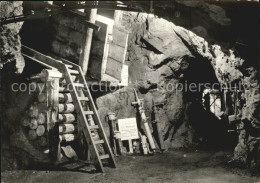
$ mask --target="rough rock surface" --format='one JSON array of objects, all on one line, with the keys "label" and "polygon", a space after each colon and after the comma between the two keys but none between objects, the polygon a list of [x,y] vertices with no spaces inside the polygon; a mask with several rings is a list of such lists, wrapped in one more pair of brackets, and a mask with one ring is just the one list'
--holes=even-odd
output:
[{"label": "rough rock surface", "polygon": [[[21,126],[21,119],[29,105],[33,102],[34,95],[30,95],[26,92],[14,92],[11,87],[13,83],[22,83],[26,84],[24,79],[24,75],[16,75],[22,73],[25,65],[23,56],[21,54],[21,43],[19,33],[23,23],[19,22],[17,23],[13,23],[1,26],[0,46],[1,82],[0,92],[1,100],[1,110],[0,114],[1,118],[1,130],[2,152],[1,156],[2,164],[2,169],[17,169],[25,167],[29,167],[36,163],[48,162],[48,157],[39,151],[30,143]],[[1,18],[17,15],[21,15],[23,13],[22,2],[0,2],[0,6]],[[28,67],[30,71],[32,74],[31,68]]]},{"label": "rough rock surface", "polygon": [[[1,26],[0,29],[1,34],[0,37],[0,41],[1,45],[0,50],[0,68],[2,68],[4,64],[9,63],[11,63],[10,69],[17,73],[21,73],[23,69],[24,65],[24,60],[22,55],[21,54],[21,43],[20,39],[19,32],[23,23],[19,22],[20,23],[13,23]],[[21,1],[19,2],[1,2],[0,7],[0,11],[1,13],[0,18],[2,18],[20,15],[23,13],[22,10],[22,3]]]},{"label": "rough rock surface", "polygon": [[[116,91],[111,91],[96,98],[96,102],[106,133],[110,134],[106,118],[107,112],[115,112],[118,118],[137,117],[136,110],[131,104],[135,99],[132,87],[137,88],[139,97],[145,99],[145,111],[149,121],[153,121],[152,108],[152,101],[163,104],[158,107],[162,130],[167,148],[179,148],[190,147],[205,139],[215,146],[226,141],[226,136],[221,134],[228,128],[212,114],[205,113],[199,101],[199,94],[188,93],[176,89],[176,84],[194,81],[201,82],[218,82],[223,84],[241,80],[247,88],[245,95],[247,101],[242,111],[242,120],[246,126],[246,130],[239,132],[239,141],[235,149],[235,159],[255,166],[259,165],[259,89],[259,74],[256,68],[244,66],[249,61],[237,57],[233,51],[224,52],[221,46],[212,44],[203,39],[208,37],[212,40],[217,39],[217,35],[223,35],[225,31],[217,34],[221,27],[230,26],[230,21],[226,16],[224,10],[214,5],[208,5],[204,3],[184,4],[189,7],[196,7],[193,12],[197,21],[191,22],[189,29],[197,33],[195,34],[177,25],[179,23],[186,26],[185,15],[179,22],[176,17],[173,21],[176,25],[164,19],[143,13],[123,12],[120,21],[115,25],[129,31],[129,41],[126,62],[129,67],[129,87],[122,88]],[[8,119],[3,123],[2,134],[6,142],[19,149],[23,154],[21,165],[30,166],[30,160],[45,162],[45,157],[30,144],[18,124],[23,113],[33,101],[31,96],[24,94],[9,93],[12,76],[2,89],[8,92],[3,95],[4,103],[0,106],[6,109],[1,115],[1,119]],[[1,27],[1,67],[5,63],[12,72],[20,73],[24,66],[23,58],[20,53],[20,39],[18,34],[22,23],[15,23]],[[1,15],[7,16],[15,14],[21,14],[21,2],[1,2]],[[197,9],[205,11],[211,20],[204,14],[200,14]],[[7,102],[9,98],[17,98],[9,104]],[[45,40],[45,37],[37,35],[37,30],[35,36]],[[216,72],[210,75],[206,72]]]},{"label": "rough rock surface", "polygon": [[158,112],[167,148],[180,148],[192,146],[193,141],[193,131],[187,115],[184,111],[187,110],[183,98],[182,92],[175,92],[175,85],[179,83],[182,76],[182,72],[187,68],[189,59],[193,57],[191,53],[183,43],[181,39],[174,32],[172,24],[163,19],[156,19],[153,17],[148,17],[147,14],[125,13],[122,16],[122,22],[120,26],[130,31],[128,50],[128,56],[126,62],[129,66],[129,74],[130,86],[108,94],[98,98],[96,103],[103,122],[108,111],[115,112],[118,118],[138,117],[136,110],[131,104],[135,99],[132,87],[138,88],[139,91],[138,96],[145,99],[145,107],[146,115],[149,119],[149,121],[153,120],[152,113],[152,99],[155,103],[162,104],[158,109]]},{"label": "rough rock surface", "polygon": [[235,150],[235,159],[243,160],[243,162],[246,162],[253,167],[259,166],[259,158],[256,157],[259,156],[260,150],[259,135],[260,137],[260,117],[259,113],[260,107],[259,78],[259,74],[255,68],[251,67],[246,67],[242,64],[247,61],[235,56],[232,50],[229,50],[229,55],[222,53],[220,46],[214,45],[210,45],[203,39],[197,36],[193,33],[186,30],[180,27],[176,27],[175,30],[178,36],[180,36],[189,48],[209,60],[214,68],[217,77],[220,83],[224,84],[229,84],[238,80],[241,80],[243,85],[245,86],[245,97],[246,103],[242,109],[242,121],[245,129],[245,131],[240,132],[239,138],[239,142]]},{"label": "rough rock surface", "polygon": [[[122,12],[121,22],[116,25],[129,31],[128,57],[126,62],[129,66],[129,74],[130,86],[97,98],[97,105],[102,120],[105,120],[105,115],[110,111],[115,112],[118,118],[136,117],[136,110],[129,104],[135,100],[131,87],[139,88],[139,97],[145,99],[145,106],[146,116],[152,117],[152,99],[159,103],[165,103],[159,110],[159,118],[162,122],[164,138],[167,148],[178,148],[189,147],[195,144],[197,138],[205,138],[210,139],[211,135],[219,136],[218,139],[223,142],[226,139],[220,135],[220,127],[210,122],[210,118],[196,117],[196,115],[207,116],[203,110],[192,116],[192,109],[199,111],[200,105],[196,105],[196,98],[190,101],[186,99],[181,91],[177,92],[168,87],[183,82],[187,77],[187,73],[196,60],[195,58],[203,59],[202,64],[209,63],[215,72],[215,76],[220,84],[226,84],[241,80],[245,86],[248,86],[248,95],[245,99],[248,101],[242,111],[247,114],[242,117],[250,121],[253,126],[259,125],[259,94],[258,90],[259,86],[257,79],[257,73],[255,69],[243,67],[245,60],[236,56],[232,50],[227,53],[222,51],[221,46],[209,44],[206,40],[187,30],[163,19],[154,17],[149,14]],[[259,154],[259,127],[254,129],[255,134],[251,134],[247,129],[239,135],[239,142],[235,150],[235,158],[248,162],[248,157],[256,165],[258,160],[255,155]],[[197,121],[207,119],[203,127],[199,126]],[[224,123],[222,130],[228,129]],[[242,67],[247,73],[246,77]],[[243,133],[247,134],[245,139]],[[207,75],[202,75],[202,77],[207,77]]]}]

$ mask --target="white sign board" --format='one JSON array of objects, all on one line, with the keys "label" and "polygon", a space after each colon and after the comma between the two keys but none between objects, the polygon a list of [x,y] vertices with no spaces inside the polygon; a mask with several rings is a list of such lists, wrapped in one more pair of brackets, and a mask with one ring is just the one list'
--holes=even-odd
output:
[{"label": "white sign board", "polygon": [[118,119],[118,125],[120,133],[121,139],[122,140],[138,139],[139,138],[138,134],[138,130],[137,125],[136,118],[128,118],[124,119]]}]

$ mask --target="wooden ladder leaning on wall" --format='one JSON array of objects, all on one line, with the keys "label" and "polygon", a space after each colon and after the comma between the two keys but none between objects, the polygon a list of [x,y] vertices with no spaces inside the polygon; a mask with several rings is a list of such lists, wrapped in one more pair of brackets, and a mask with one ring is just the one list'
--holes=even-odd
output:
[{"label": "wooden ladder leaning on wall", "polygon": [[[62,73],[66,81],[66,85],[69,87],[70,91],[77,114],[78,124],[79,128],[83,131],[85,139],[88,145],[88,148],[91,154],[92,159],[96,167],[97,171],[104,172],[104,169],[102,161],[103,159],[107,159],[111,167],[116,168],[116,165],[114,157],[106,136],[95,105],[84,76],[80,66],[66,60],[57,60],[36,51],[26,46],[22,46],[23,55],[34,59],[43,64],[47,64],[59,70],[58,71]],[[102,146],[105,154],[101,154],[98,150],[97,145]],[[98,135],[98,139],[93,136],[96,132]],[[76,75],[77,83],[74,79]]]}]

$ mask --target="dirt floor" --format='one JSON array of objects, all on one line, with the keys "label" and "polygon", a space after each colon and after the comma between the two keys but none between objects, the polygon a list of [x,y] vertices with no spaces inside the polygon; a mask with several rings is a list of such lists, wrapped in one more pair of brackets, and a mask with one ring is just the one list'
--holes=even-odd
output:
[{"label": "dirt floor", "polygon": [[77,183],[90,182],[101,183],[105,182],[109,183],[130,182],[136,183],[141,182],[157,183],[160,182],[183,183],[244,183],[260,183],[260,176],[253,175],[242,169],[232,167],[226,163],[227,159],[232,155],[228,152],[214,152],[196,151],[198,150],[186,152],[182,151],[173,151],[160,154],[156,154],[152,156],[121,156],[116,158],[118,167],[114,169],[107,167],[105,169],[106,173],[102,174],[92,172],[93,167],[89,166],[79,166],[83,164],[75,163],[64,164],[57,170],[50,171],[42,170],[27,170],[5,171],[1,173],[2,183],[12,182],[13,183],[19,182],[34,183]]}]

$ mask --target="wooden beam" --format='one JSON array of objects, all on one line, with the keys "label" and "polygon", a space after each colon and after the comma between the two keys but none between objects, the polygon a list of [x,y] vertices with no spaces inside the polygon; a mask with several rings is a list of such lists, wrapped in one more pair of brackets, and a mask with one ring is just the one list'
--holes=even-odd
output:
[{"label": "wooden beam", "polygon": [[27,55],[35,59],[39,60],[52,67],[56,68],[60,71],[61,71],[61,67],[62,69],[64,64],[60,61],[48,56],[41,53],[35,50],[24,45],[22,45],[22,53]]},{"label": "wooden beam", "polygon": [[[49,136],[50,159],[54,162],[59,162],[61,159],[60,145],[59,130],[58,119],[59,99],[59,80],[62,74],[56,75],[57,72],[54,72],[55,73],[53,76],[53,72],[51,72],[47,72],[49,77],[46,77],[49,79],[46,81],[47,101],[47,105],[48,109],[47,114],[47,130],[49,133],[48,138]],[[47,59],[48,61],[52,62],[54,61],[51,61]],[[60,63],[56,61],[55,61],[55,63]]]},{"label": "wooden beam", "polygon": [[45,82],[51,79],[52,78],[62,78],[62,73],[56,70],[53,70],[43,69],[40,76],[42,81]]},{"label": "wooden beam", "polygon": [[39,60],[29,56],[23,53],[22,54],[23,56],[30,59],[31,60],[32,60],[44,66],[49,69],[57,70],[57,69]]},{"label": "wooden beam", "polygon": [[[80,56],[79,64],[82,69],[84,76],[87,74],[87,69],[88,69],[90,53],[91,49],[93,33],[93,29],[91,29],[86,26],[86,32],[84,36],[84,38],[82,44],[82,52]],[[86,13],[86,18],[89,22],[94,23],[95,23],[97,14],[97,9],[92,9],[87,12]],[[88,4],[86,7],[87,8]]]},{"label": "wooden beam", "polygon": [[[99,31],[100,27],[94,23],[93,23],[89,21],[85,20],[86,15],[87,14],[76,10],[70,10],[66,13],[69,13],[78,17],[79,17],[82,22],[83,23],[89,28]],[[56,9],[60,7],[58,5],[54,5],[48,4],[47,7],[49,7],[51,9]]]}]

